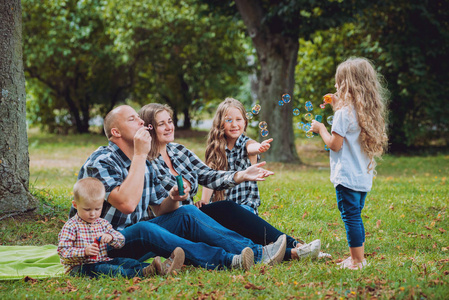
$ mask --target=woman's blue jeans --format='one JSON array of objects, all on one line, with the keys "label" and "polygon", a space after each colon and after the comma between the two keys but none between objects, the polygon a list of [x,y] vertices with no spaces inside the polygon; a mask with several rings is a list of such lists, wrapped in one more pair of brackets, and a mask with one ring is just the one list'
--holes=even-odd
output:
[{"label": "woman's blue jeans", "polygon": [[108,246],[108,255],[111,257],[128,257],[137,259],[141,261],[148,258],[150,252],[165,257],[169,257],[171,253],[176,247],[180,247],[184,250],[187,262],[195,266],[200,266],[204,268],[211,269],[226,267],[231,266],[233,256],[240,253],[245,247],[249,247],[254,251],[255,262],[259,262],[262,257],[262,246],[254,243],[249,239],[242,236],[224,227],[192,205],[183,206],[172,212],[147,221],[139,222],[128,227],[121,231],[125,238],[125,246],[121,249],[113,249]]},{"label": "woman's blue jeans", "polygon": [[86,264],[78,266],[71,270],[70,275],[74,276],[79,275],[86,275],[95,278],[102,275],[112,276],[110,277],[122,276],[127,278],[140,277],[142,276],[142,269],[149,265],[148,263],[142,263],[137,260],[129,258],[117,257],[110,261],[99,262],[90,264]]},{"label": "woman's blue jeans", "polygon": [[[284,233],[280,231],[257,215],[251,212],[232,201],[218,201],[207,205],[203,205],[200,210],[228,229],[234,231],[260,245],[267,245],[277,240],[279,236],[283,235]],[[297,241],[293,238],[287,235],[287,249],[283,260],[291,260],[291,250],[296,247]]]},{"label": "woman's blue jeans", "polygon": [[340,211],[342,219],[345,225],[346,233],[349,247],[361,247],[365,241],[365,232],[363,222],[361,216],[361,212],[364,207],[365,203],[365,199],[367,195],[367,192],[359,192],[345,187],[341,185],[337,185],[336,192],[338,208]]}]

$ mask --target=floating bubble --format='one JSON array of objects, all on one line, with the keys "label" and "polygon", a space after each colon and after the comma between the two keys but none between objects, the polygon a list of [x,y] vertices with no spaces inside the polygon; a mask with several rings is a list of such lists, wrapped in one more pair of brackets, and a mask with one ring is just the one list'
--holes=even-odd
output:
[{"label": "floating bubble", "polygon": [[293,115],[298,116],[300,114],[300,110],[298,108],[294,108],[296,109],[293,109]]},{"label": "floating bubble", "polygon": [[285,103],[281,100],[279,100],[278,104],[280,105],[278,106],[283,106],[284,104]]},{"label": "floating bubble", "polygon": [[262,129],[260,132],[261,136],[264,137],[268,136],[269,132],[267,129]]},{"label": "floating bubble", "polygon": [[253,113],[249,112],[247,112],[246,115],[247,119],[251,120],[253,117],[254,116]]},{"label": "floating bubble", "polygon": [[291,96],[288,94],[283,94],[282,97],[282,101],[285,103],[289,103],[291,100]]},{"label": "floating bubble", "polygon": [[314,114],[308,113],[304,115],[305,120],[309,122],[312,121],[314,116],[312,115]]},{"label": "floating bubble", "polygon": [[333,123],[333,116],[329,116],[327,119],[327,123],[330,125],[334,124]]},{"label": "floating bubble", "polygon": [[324,104],[320,104],[320,108],[323,109],[325,108],[325,104],[323,103]]},{"label": "floating bubble", "polygon": [[262,129],[267,129],[268,124],[266,123],[268,122],[262,121],[259,123],[259,128]]},{"label": "floating bubble", "polygon": [[305,126],[304,122],[298,122],[297,124],[297,128],[301,130],[303,130],[304,124]]},{"label": "floating bubble", "polygon": [[306,132],[310,130],[311,128],[311,124],[309,123],[305,123],[303,126],[303,130]]},{"label": "floating bubble", "polygon": [[325,143],[324,148],[326,151],[330,151],[330,149]]},{"label": "floating bubble", "polygon": [[309,138],[313,138],[314,137],[314,133],[310,131],[307,131],[306,133],[306,137]]},{"label": "floating bubble", "polygon": [[261,107],[259,104],[256,104],[252,109],[252,113],[255,115],[259,114]]},{"label": "floating bubble", "polygon": [[313,105],[311,101],[308,101],[305,103],[305,107],[306,111],[310,111],[309,112],[313,110]]}]

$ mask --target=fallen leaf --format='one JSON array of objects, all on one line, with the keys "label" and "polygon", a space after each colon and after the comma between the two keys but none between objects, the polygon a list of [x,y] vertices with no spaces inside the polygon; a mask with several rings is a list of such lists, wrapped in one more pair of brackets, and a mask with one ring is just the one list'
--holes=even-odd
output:
[{"label": "fallen leaf", "polygon": [[126,290],[127,292],[131,293],[137,290],[141,289],[141,287],[136,285],[132,285],[134,286],[127,287]]},{"label": "fallen leaf", "polygon": [[381,222],[381,220],[377,220],[376,225],[377,228],[380,228]]},{"label": "fallen leaf", "polygon": [[305,211],[302,217],[302,219],[305,219],[305,216],[306,218],[308,214],[307,211]]},{"label": "fallen leaf", "polygon": [[33,284],[37,283],[38,280],[28,276],[26,276],[25,278],[24,276],[24,281],[27,282],[31,282],[29,283]]},{"label": "fallen leaf", "polygon": [[445,229],[441,228],[437,229],[442,233],[445,233],[447,231]]},{"label": "fallen leaf", "polygon": [[247,289],[263,290],[266,288],[262,286],[257,286],[252,283],[248,282],[244,287]]}]

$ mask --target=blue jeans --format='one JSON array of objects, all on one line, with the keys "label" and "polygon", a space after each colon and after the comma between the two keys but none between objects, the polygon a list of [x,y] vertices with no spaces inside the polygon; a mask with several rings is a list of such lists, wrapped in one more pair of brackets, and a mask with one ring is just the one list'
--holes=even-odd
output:
[{"label": "blue jeans", "polygon": [[363,222],[361,216],[361,212],[364,207],[367,192],[359,192],[345,187],[341,185],[337,185],[336,192],[338,208],[340,211],[342,219],[345,225],[346,233],[349,247],[361,247],[365,241],[365,232]]},{"label": "blue jeans", "polygon": [[245,247],[249,247],[254,251],[255,262],[261,261],[262,255],[262,246],[254,243],[249,239],[242,236],[224,227],[192,205],[185,205],[172,212],[147,221],[139,222],[128,227],[121,231],[125,238],[125,246],[120,249],[113,249],[108,246],[108,255],[111,257],[128,257],[140,260],[148,258],[148,253],[151,252],[164,257],[169,257],[171,253],[176,247],[180,247],[184,250],[187,263],[209,269],[213,269],[226,267],[230,267],[232,262],[233,255],[240,254]]},{"label": "blue jeans", "polygon": [[[250,239],[257,244],[266,245],[277,240],[279,236],[283,235],[284,233],[280,231],[257,215],[239,205],[232,201],[218,201],[203,206],[199,209],[212,218],[223,226],[238,233],[243,236]],[[296,247],[297,241],[293,238],[287,235],[287,249],[283,260],[291,260],[291,250]]]},{"label": "blue jeans", "polygon": [[105,275],[114,277],[118,276],[122,276],[128,278],[132,278],[138,276],[142,277],[142,269],[149,265],[148,263],[142,263],[137,260],[129,258],[117,257],[110,261],[99,262],[90,264],[86,264],[78,266],[71,270],[70,275],[74,276],[79,275],[84,275],[89,276],[95,278],[101,275]]}]

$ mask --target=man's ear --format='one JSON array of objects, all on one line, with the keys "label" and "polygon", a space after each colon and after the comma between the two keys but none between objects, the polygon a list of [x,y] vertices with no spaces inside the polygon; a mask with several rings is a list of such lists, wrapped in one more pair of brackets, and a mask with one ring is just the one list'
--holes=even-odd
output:
[{"label": "man's ear", "polygon": [[112,128],[111,131],[111,135],[115,137],[121,137],[120,131],[116,128]]}]

